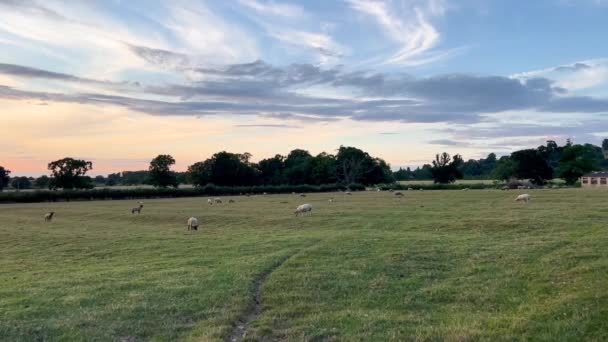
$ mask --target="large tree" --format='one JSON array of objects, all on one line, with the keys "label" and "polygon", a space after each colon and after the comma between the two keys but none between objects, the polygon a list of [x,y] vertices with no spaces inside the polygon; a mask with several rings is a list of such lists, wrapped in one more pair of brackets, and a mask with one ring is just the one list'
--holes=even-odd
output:
[{"label": "large tree", "polygon": [[540,185],[553,178],[553,170],[546,160],[543,156],[542,153],[535,149],[527,149],[514,152],[510,155],[513,162],[514,172],[514,176],[519,179],[528,179],[535,184]]},{"label": "large tree", "polygon": [[209,183],[224,186],[235,186],[254,185],[257,180],[257,174],[255,168],[248,162],[251,156],[249,153],[241,154],[236,154],[223,151],[213,155],[212,157],[202,162],[196,163],[188,167],[188,177],[193,184],[197,186],[203,186]]},{"label": "large tree", "polygon": [[363,183],[365,179],[365,175],[370,171],[373,165],[373,161],[369,154],[355,147],[350,147],[340,146],[336,157],[337,173],[339,180],[346,184],[357,183]]},{"label": "large tree", "polygon": [[312,157],[310,153],[305,150],[297,149],[290,152],[286,158],[284,164],[285,166],[284,173],[286,180],[289,184],[308,184],[313,183],[311,175]]},{"label": "large tree", "polygon": [[171,170],[171,166],[175,164],[175,159],[170,155],[159,155],[150,161],[149,172],[149,179],[150,183],[156,187],[160,187],[164,188],[170,186],[177,187],[178,185],[177,179],[175,173]]},{"label": "large tree", "polygon": [[6,169],[2,166],[0,166],[0,192],[6,187],[8,186],[10,180],[10,176],[9,176],[11,172],[10,170]]},{"label": "large tree", "polygon": [[463,160],[460,155],[456,155],[452,158],[448,153],[444,152],[444,153],[436,155],[435,160],[432,161],[433,167],[432,165],[431,171],[434,183],[438,183],[443,184],[452,183],[456,181],[456,179],[460,179],[464,176],[461,171],[461,167],[463,163]]},{"label": "large tree", "polygon": [[570,185],[576,183],[582,175],[598,168],[595,157],[594,146],[586,144],[587,145],[574,145],[566,146],[563,150],[562,155],[557,172],[558,176],[566,181],[566,183]]},{"label": "large tree", "polygon": [[257,165],[259,173],[260,182],[265,185],[280,185],[285,183],[285,179],[284,172],[285,165],[284,163],[285,157],[278,154],[273,157],[261,160]]},{"label": "large tree", "polygon": [[60,188],[65,189],[79,189],[92,188],[93,185],[89,177],[85,177],[87,172],[92,169],[92,162],[83,160],[74,159],[68,157],[49,163],[48,168],[51,172],[50,187],[54,189]]},{"label": "large tree", "polygon": [[311,163],[311,179],[314,184],[329,184],[336,183],[337,179],[337,169],[336,160],[335,156],[323,152],[312,158]]}]

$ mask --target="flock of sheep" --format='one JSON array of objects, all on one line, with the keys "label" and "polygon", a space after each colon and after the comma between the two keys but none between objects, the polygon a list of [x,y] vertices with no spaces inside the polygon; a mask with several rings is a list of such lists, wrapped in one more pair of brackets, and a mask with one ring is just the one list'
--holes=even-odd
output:
[{"label": "flock of sheep", "polygon": [[[311,204],[306,203],[298,206],[294,212],[295,216],[311,216],[313,208]],[[199,220],[195,217],[190,217],[187,221],[187,231],[198,230],[199,224]],[[516,197],[514,201],[527,203],[532,200],[530,194],[521,194]],[[131,209],[131,214],[141,214],[143,207],[143,202],[139,201],[138,206]],[[207,199],[207,203],[210,205],[223,203],[222,198],[217,197],[213,199]],[[45,222],[51,222],[56,212],[46,212],[44,216]],[[394,196],[398,197],[402,197],[405,195],[401,192],[394,192]],[[334,197],[328,198],[328,203],[330,204],[334,202]],[[229,198],[228,203],[235,203],[235,200]],[[353,194],[348,191],[343,194],[351,196]],[[306,194],[302,193],[301,192],[300,197],[306,197]],[[382,190],[378,189],[376,190],[379,192]],[[462,190],[469,190],[466,188]],[[262,194],[266,196],[266,193]]]}]

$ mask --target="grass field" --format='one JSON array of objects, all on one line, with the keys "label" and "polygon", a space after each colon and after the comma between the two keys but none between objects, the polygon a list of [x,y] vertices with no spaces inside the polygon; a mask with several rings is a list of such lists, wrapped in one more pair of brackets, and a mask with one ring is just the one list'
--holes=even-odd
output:
[{"label": "grass field", "polygon": [[[236,197],[237,204],[207,205],[204,198],[146,200],[141,216],[129,214],[136,201],[109,201],[0,205],[0,341],[57,341],[224,340],[240,328],[247,340],[336,340],[359,341],[446,340],[450,341],[483,340],[608,341],[608,192],[571,189],[565,190],[527,190],[534,198],[528,205],[513,202],[516,191],[479,190],[465,191],[406,191],[402,200],[389,193],[311,194],[304,198],[288,195]],[[315,207],[313,216],[294,218],[292,209],[305,201]],[[186,232],[186,219],[194,214],[203,222],[198,232]],[[49,209],[57,212],[54,222],[44,224],[42,217]],[[336,203],[327,204],[328,197],[336,196]]]}]

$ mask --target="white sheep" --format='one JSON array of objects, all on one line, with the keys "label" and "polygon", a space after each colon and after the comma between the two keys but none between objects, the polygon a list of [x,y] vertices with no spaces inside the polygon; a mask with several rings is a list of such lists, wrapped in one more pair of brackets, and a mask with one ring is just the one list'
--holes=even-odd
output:
[{"label": "white sheep", "polygon": [[45,222],[47,222],[51,221],[55,213],[53,212],[49,212],[45,214],[44,218]]},{"label": "white sheep", "polygon": [[349,191],[345,192],[345,195],[351,195],[353,194]]},{"label": "white sheep", "polygon": [[192,230],[198,230],[199,223],[197,218],[194,217],[190,217],[187,222],[187,226],[189,231]]},{"label": "white sheep", "polygon": [[411,187],[410,187],[406,190],[411,191],[415,190]]},{"label": "white sheep", "polygon": [[333,197],[328,199],[328,203],[330,204],[334,202],[334,198]]},{"label": "white sheep", "polygon": [[304,215],[312,215],[312,205],[310,204],[303,204],[299,206],[298,206],[294,212],[295,216]]},{"label": "white sheep", "polygon": [[302,197],[306,197],[306,194],[302,193],[298,196]]},{"label": "white sheep", "polygon": [[469,188],[463,188],[462,191],[469,191]]},{"label": "white sheep", "polygon": [[219,198],[215,198],[214,201],[216,204],[221,204],[222,202],[221,198],[217,197]]},{"label": "white sheep", "polygon": [[208,204],[211,205],[213,204],[213,200],[210,198],[208,198],[207,201]]},{"label": "white sheep", "polygon": [[520,194],[522,195],[518,195],[515,200],[517,202],[519,202],[524,201],[522,202],[529,203],[527,202],[531,201],[531,196],[528,194]]}]

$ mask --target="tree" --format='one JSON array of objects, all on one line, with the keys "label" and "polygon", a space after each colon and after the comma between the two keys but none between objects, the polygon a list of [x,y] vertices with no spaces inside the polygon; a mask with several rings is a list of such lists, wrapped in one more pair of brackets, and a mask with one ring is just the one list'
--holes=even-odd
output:
[{"label": "tree", "polygon": [[259,172],[260,182],[265,185],[280,185],[286,183],[284,175],[285,164],[284,163],[285,157],[278,154],[273,157],[261,160],[257,166]]},{"label": "tree", "polygon": [[257,172],[249,162],[250,154],[236,154],[223,151],[215,154],[210,158],[202,162],[195,163],[188,168],[188,177],[192,183],[197,186],[203,186],[209,183],[224,186],[237,186],[254,185],[257,180]]},{"label": "tree", "polygon": [[11,187],[15,189],[21,190],[22,189],[27,189],[31,188],[31,182],[28,177],[23,176],[21,177],[15,177],[11,179]]},{"label": "tree", "polygon": [[114,186],[120,183],[121,181],[121,174],[119,173],[112,173],[107,176],[105,185],[110,186]]},{"label": "tree", "polygon": [[44,175],[41,176],[35,179],[34,184],[37,188],[48,188],[50,184],[50,179],[48,176]]},{"label": "tree", "polygon": [[371,171],[373,164],[372,158],[365,152],[357,148],[340,146],[340,147],[336,156],[337,171],[338,179],[346,184],[357,183],[364,183],[366,174]]},{"label": "tree", "polygon": [[102,185],[106,183],[106,179],[101,175],[99,175],[94,178],[94,182],[99,185]]},{"label": "tree", "polygon": [[580,177],[584,174],[594,170],[598,167],[594,156],[595,152],[592,145],[571,145],[564,148],[557,173],[559,177],[563,179],[570,185],[576,183]]},{"label": "tree", "polygon": [[50,183],[50,187],[54,189],[60,188],[65,189],[79,189],[92,188],[93,186],[89,178],[84,176],[88,171],[92,169],[92,162],[83,160],[78,160],[69,157],[48,163],[48,169],[52,172]]},{"label": "tree", "polygon": [[6,169],[2,166],[0,166],[0,193],[6,186],[7,188],[10,179],[9,174],[10,176],[11,171],[7,169]]},{"label": "tree", "polygon": [[452,158],[448,153],[444,152],[444,153],[436,155],[435,159],[432,163],[433,165],[431,169],[432,176],[435,183],[446,184],[455,182],[456,179],[461,179],[463,175],[460,169],[463,163],[463,160],[460,155],[456,155]]},{"label": "tree", "polygon": [[329,184],[336,183],[337,179],[336,171],[337,171],[336,159],[335,156],[323,152],[312,158],[310,163],[312,184],[313,183],[318,185],[323,184]]},{"label": "tree", "polygon": [[156,187],[164,188],[169,186],[178,187],[177,179],[175,173],[170,170],[171,166],[175,164],[175,159],[170,155],[159,155],[150,161],[149,172],[149,179],[150,183]]},{"label": "tree", "polygon": [[515,172],[514,162],[507,156],[502,156],[491,174],[494,179],[502,180],[507,181],[513,177]]},{"label": "tree", "polygon": [[519,179],[530,179],[535,184],[540,185],[553,178],[553,170],[540,152],[534,149],[527,149],[514,152],[510,155],[513,162],[514,171],[513,175]]},{"label": "tree", "polygon": [[301,149],[295,149],[289,153],[285,160],[284,165],[285,165],[284,174],[286,181],[290,184],[308,184],[312,183],[311,170],[311,164],[313,158],[309,152]]}]

